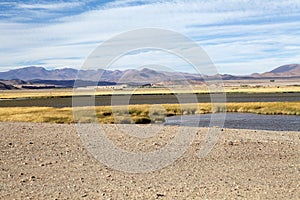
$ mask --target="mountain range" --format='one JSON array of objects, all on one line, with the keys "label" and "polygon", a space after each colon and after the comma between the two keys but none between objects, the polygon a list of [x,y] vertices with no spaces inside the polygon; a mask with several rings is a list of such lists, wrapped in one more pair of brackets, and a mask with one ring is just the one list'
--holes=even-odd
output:
[{"label": "mountain range", "polygon": [[[139,70],[134,69],[122,70],[105,70],[101,69],[93,70],[80,70],[69,68],[50,70],[48,70],[42,67],[36,67],[34,66],[11,70],[4,72],[0,72],[0,79],[5,80],[22,80],[31,83],[42,83],[46,80],[50,80],[58,82],[69,80],[76,80],[79,74],[80,80],[87,81],[102,82],[106,85],[109,85],[109,82],[116,83],[149,83],[182,81],[186,80],[191,81],[203,81],[203,78],[210,79],[215,79],[216,77],[220,77],[225,80],[248,79],[286,77],[300,77],[300,64],[290,64],[288,65],[280,66],[271,71],[259,74],[258,72],[247,76],[235,76],[228,74],[218,74],[214,76],[209,76],[197,74],[181,72],[171,72],[155,70],[147,68]],[[0,89],[5,87],[5,82],[1,81]],[[101,79],[99,80],[100,75]]]},{"label": "mountain range", "polygon": [[[70,68],[58,69],[52,70],[48,70],[42,67],[31,66],[31,67],[22,68],[18,69],[10,70],[6,72],[0,72],[0,79],[9,80],[15,80],[15,79],[28,81],[31,80],[73,80],[77,79],[78,74],[81,80],[95,81],[124,82],[122,83],[133,82],[141,82],[139,83],[153,82],[168,81],[172,80],[195,79],[201,79],[201,76],[199,74],[195,74],[178,72],[172,72],[158,71],[146,68],[139,70],[133,69],[123,70],[125,71],[117,70],[105,70],[101,69],[93,70],[78,70]],[[99,76],[101,78],[99,81]]]}]

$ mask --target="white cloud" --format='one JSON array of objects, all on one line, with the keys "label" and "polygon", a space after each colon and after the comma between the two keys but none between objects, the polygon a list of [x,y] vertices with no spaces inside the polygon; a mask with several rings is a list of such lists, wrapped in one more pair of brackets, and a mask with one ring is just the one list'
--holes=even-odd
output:
[{"label": "white cloud", "polygon": [[61,3],[56,3],[38,4],[17,4],[17,7],[24,9],[38,9],[55,10],[59,10],[68,8],[68,9],[82,5],[82,3],[78,2],[59,2]]}]

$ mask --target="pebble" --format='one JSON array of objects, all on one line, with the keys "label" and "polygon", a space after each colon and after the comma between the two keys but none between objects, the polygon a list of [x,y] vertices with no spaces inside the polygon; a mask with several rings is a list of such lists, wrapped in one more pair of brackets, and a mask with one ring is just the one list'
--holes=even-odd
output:
[{"label": "pebble", "polygon": [[159,193],[156,194],[157,197],[161,197],[165,196],[165,194]]}]

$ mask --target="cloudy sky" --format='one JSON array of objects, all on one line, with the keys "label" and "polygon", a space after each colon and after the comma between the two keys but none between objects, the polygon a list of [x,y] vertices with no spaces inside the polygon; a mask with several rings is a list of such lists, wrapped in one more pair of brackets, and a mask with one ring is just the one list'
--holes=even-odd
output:
[{"label": "cloudy sky", "polygon": [[[141,1],[133,0],[111,1],[100,1],[90,0],[82,1],[76,0],[70,1],[56,0],[50,1],[28,0],[16,1],[0,0],[0,71],[4,71],[25,66],[44,66],[49,69],[69,67],[80,68],[93,50],[107,40],[121,33],[135,29],[149,27],[161,28],[174,31],[184,35],[193,40],[204,49],[218,69],[219,73],[246,74],[257,72],[264,72],[281,65],[300,62],[300,0],[221,0],[162,1],[152,0]],[[190,71],[190,67],[180,59],[161,51],[139,51],[125,56],[113,64],[114,68],[122,69],[151,64],[165,65],[179,71]]]}]

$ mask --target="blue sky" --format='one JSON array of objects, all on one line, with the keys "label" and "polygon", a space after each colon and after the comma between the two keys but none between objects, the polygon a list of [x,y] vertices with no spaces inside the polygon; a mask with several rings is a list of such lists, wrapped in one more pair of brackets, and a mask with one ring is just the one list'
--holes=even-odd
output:
[{"label": "blue sky", "polygon": [[[0,71],[33,65],[46,67],[50,69],[68,67],[79,68],[90,53],[104,41],[120,33],[138,28],[153,27],[172,30],[187,36],[199,44],[208,54],[218,69],[219,73],[246,74],[257,72],[264,72],[281,65],[293,63],[300,63],[300,0],[264,0],[216,0],[208,1],[204,0],[194,1],[138,1],[134,0],[112,1],[97,1],[93,0],[81,1],[76,0],[70,1],[57,0],[51,1],[43,1],[33,0],[17,1],[1,0],[0,5]],[[144,51],[136,53],[131,53],[114,63],[113,68],[123,69],[128,68],[134,68],[144,65],[165,65],[180,71],[191,71],[190,67],[184,62],[177,58],[164,52],[152,51]]]}]

